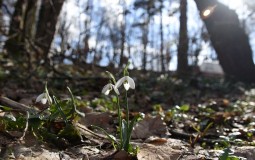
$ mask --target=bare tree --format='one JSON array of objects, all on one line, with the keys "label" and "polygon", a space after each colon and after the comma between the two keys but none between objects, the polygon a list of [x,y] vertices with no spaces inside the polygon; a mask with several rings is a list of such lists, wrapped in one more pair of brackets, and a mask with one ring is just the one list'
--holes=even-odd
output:
[{"label": "bare tree", "polygon": [[186,73],[188,69],[188,58],[187,54],[188,50],[188,44],[187,27],[187,0],[180,0],[180,23],[179,36],[178,53],[178,57],[177,72],[180,74]]},{"label": "bare tree", "polygon": [[162,14],[163,4],[163,0],[160,0],[160,6],[159,10],[160,14],[160,53],[161,67],[161,71],[164,72],[165,72],[165,62],[164,64],[165,60],[164,57],[164,52],[163,54],[164,50],[164,39],[163,34],[164,36],[163,29],[163,19],[162,21],[163,17]]},{"label": "bare tree", "polygon": [[23,33],[24,33],[24,23],[25,19],[24,14],[25,16],[25,11],[23,6],[25,6],[25,0],[18,0],[15,5],[15,9],[13,15],[12,14],[9,30],[8,36],[9,35],[8,39],[5,43],[5,48],[8,52],[8,56],[13,59],[20,60],[21,57],[24,57],[24,47],[25,37]]},{"label": "bare tree", "polygon": [[198,9],[209,33],[212,44],[218,56],[219,61],[227,77],[231,77],[237,80],[255,82],[255,67],[253,61],[252,52],[248,37],[245,32],[243,28],[240,27],[240,23],[237,15],[235,11],[231,10],[226,6],[216,0],[195,0]]},{"label": "bare tree", "polygon": [[35,29],[37,16],[37,11],[39,3],[36,2],[38,1],[30,0],[18,0],[15,4],[15,8],[14,12],[11,17],[10,27],[9,28],[8,39],[5,43],[5,46],[4,46],[8,53],[9,58],[13,60],[17,70],[22,69],[28,69],[29,72],[33,68],[32,64],[34,60],[34,55],[32,51],[34,51],[33,41],[35,33]]},{"label": "bare tree", "polygon": [[55,34],[57,21],[64,2],[64,0],[43,0],[41,6],[39,14],[39,17],[37,25],[36,33],[35,40],[36,38],[36,43],[41,49],[41,53],[39,53],[38,58],[38,59],[43,60],[46,65],[49,64],[48,57],[49,52],[53,38]]},{"label": "bare tree", "polygon": [[128,10],[126,9],[126,5],[125,1],[121,1],[123,2],[119,1],[122,3],[123,11],[122,15],[123,19],[121,22],[121,43],[120,58],[119,67],[123,67],[124,63],[124,53],[125,47],[126,31],[126,15],[128,14]]}]

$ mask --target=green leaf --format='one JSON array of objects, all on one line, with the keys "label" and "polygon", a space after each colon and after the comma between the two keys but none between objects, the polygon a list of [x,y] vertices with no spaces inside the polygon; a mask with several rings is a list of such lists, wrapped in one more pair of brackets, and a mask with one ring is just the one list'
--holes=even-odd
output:
[{"label": "green leaf", "polygon": [[109,76],[110,78],[113,82],[113,84],[116,84],[116,80],[111,72],[107,71],[106,72]]},{"label": "green leaf", "polygon": [[0,109],[4,111],[12,111],[13,109],[12,108],[0,105]]},{"label": "green leaf", "polygon": [[[74,97],[72,92],[70,88],[68,86],[67,88],[71,96],[72,107],[73,115],[76,111],[77,114],[83,117],[85,117],[85,114],[79,111],[78,111],[76,106]],[[73,117],[71,118],[74,118],[74,114]]]},{"label": "green leaf", "polygon": [[181,111],[185,112],[189,111],[190,107],[189,105],[182,105],[180,108]]},{"label": "green leaf", "polygon": [[123,74],[124,72],[124,76],[129,76],[128,68],[130,64],[130,62],[128,62],[124,69]]},{"label": "green leaf", "polygon": [[16,120],[15,116],[11,113],[5,113],[4,116],[5,117],[10,120],[15,121],[16,121]]},{"label": "green leaf", "polygon": [[51,99],[47,88],[47,83],[46,81],[45,87],[45,91],[47,100],[50,105],[51,105],[52,101],[51,103]]},{"label": "green leaf", "polygon": [[[58,101],[56,97],[54,95],[53,98],[59,113],[59,116],[60,114],[65,122],[66,124],[67,122],[67,118],[62,109],[61,106]],[[57,114],[57,113],[56,112],[56,114]]]},{"label": "green leaf", "polygon": [[31,116],[28,120],[29,128],[31,128],[32,133],[35,134],[37,134],[34,132],[38,132],[39,129],[43,126],[44,122],[43,120],[42,120],[38,117],[31,118]]},{"label": "green leaf", "polygon": [[128,127],[127,124],[125,120],[123,119],[122,127],[123,129],[122,128],[123,134],[124,150],[128,152],[129,153],[134,150],[132,146],[130,145],[130,141],[134,125],[140,120],[143,119],[144,115],[145,114],[141,113],[137,115],[132,119],[131,124],[130,122]]},{"label": "green leaf", "polygon": [[94,125],[90,125],[93,127],[102,131],[112,143],[114,147],[115,145],[116,144],[119,148],[119,144],[114,136],[109,134],[110,133],[106,133],[108,132],[106,131],[102,128]]},{"label": "green leaf", "polygon": [[219,157],[219,160],[227,160],[227,159],[229,156],[230,149],[229,148],[225,148],[227,149],[224,149],[224,153]]},{"label": "green leaf", "polygon": [[239,160],[241,159],[235,156],[231,156],[228,154],[232,151],[228,148],[226,148],[225,150],[224,148],[224,152],[219,158],[219,160]]},{"label": "green leaf", "polygon": [[122,130],[121,128],[122,135],[122,139],[124,150],[127,151],[127,147],[125,150],[125,148],[128,144],[127,139],[128,135],[127,131],[128,133],[128,128],[127,123],[125,119],[122,119]]},{"label": "green leaf", "polygon": [[62,137],[66,139],[70,142],[72,143],[79,142],[82,140],[81,136],[79,132],[73,124],[70,123],[66,125],[63,130],[60,131],[58,135],[61,138]]}]

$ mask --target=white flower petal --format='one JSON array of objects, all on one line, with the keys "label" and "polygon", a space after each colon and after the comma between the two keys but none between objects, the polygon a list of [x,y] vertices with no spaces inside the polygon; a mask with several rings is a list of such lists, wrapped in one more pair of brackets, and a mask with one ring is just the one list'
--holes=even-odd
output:
[{"label": "white flower petal", "polygon": [[[107,90],[111,90],[111,86],[112,85],[108,84],[104,86],[102,90],[102,93],[105,94],[106,92],[111,92]],[[108,93],[108,94],[109,94],[110,93]]]},{"label": "white flower petal", "polygon": [[118,90],[114,85],[113,88],[116,94],[119,95],[120,94]]},{"label": "white flower petal", "polygon": [[41,101],[42,104],[46,104],[47,102],[47,98],[42,98]]},{"label": "white flower petal", "polygon": [[109,89],[107,90],[105,90],[107,91],[103,93],[106,95],[109,95],[110,91]]},{"label": "white flower petal", "polygon": [[123,82],[127,81],[126,80],[126,76],[123,77],[116,82],[115,87],[118,88],[123,84]]},{"label": "white flower petal", "polygon": [[45,98],[45,93],[43,93],[39,95],[36,99],[36,103],[39,102],[44,98]]},{"label": "white flower petal", "polygon": [[130,87],[130,84],[127,82],[126,82],[123,84],[126,91],[128,91]]},{"label": "white flower petal", "polygon": [[113,88],[115,92],[115,93],[119,95],[119,92],[117,88],[115,88],[117,87],[110,83],[106,85],[105,85],[102,90],[102,93],[106,95],[108,95]]},{"label": "white flower petal", "polygon": [[135,83],[133,79],[131,77],[127,76],[127,80],[129,84],[131,89],[135,89]]}]

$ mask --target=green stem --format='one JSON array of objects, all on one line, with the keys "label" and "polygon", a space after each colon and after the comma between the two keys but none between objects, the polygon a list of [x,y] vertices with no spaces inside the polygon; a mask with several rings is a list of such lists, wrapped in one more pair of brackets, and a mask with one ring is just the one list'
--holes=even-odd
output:
[{"label": "green stem", "polygon": [[129,128],[129,108],[128,103],[127,90],[125,95],[126,109],[126,115],[127,119],[126,117],[127,125]]},{"label": "green stem", "polygon": [[129,139],[130,141],[129,136],[129,111],[128,100],[127,91],[125,92],[126,94],[125,95],[126,109],[126,121],[127,125],[126,132],[127,138],[126,136],[127,140],[126,138],[125,143],[124,150],[127,151],[128,151],[129,145]]},{"label": "green stem", "polygon": [[121,113],[119,101],[119,97],[117,94],[117,100],[118,114],[118,121],[119,125],[120,139],[120,148],[118,149],[122,149],[123,147],[123,142],[122,127],[122,122]]}]

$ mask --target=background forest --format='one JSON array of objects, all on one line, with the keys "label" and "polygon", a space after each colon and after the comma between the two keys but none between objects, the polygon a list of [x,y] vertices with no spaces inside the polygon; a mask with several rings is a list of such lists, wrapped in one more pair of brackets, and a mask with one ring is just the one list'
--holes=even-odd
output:
[{"label": "background forest", "polygon": [[[255,51],[255,1],[247,0],[59,0],[0,0],[0,159],[25,157],[44,159],[121,159],[156,159],[160,157],[164,159],[214,159],[227,160],[231,157],[235,160],[244,158],[253,160],[255,156],[255,108],[255,69],[253,52]],[[46,153],[46,158],[42,154],[37,158],[38,146],[41,154]],[[32,152],[27,157],[27,149]]]},{"label": "background forest", "polygon": [[[236,2],[223,1],[227,6],[222,9],[226,25],[218,29],[218,32],[228,44],[220,44],[219,48],[227,47],[231,49],[224,51],[220,51],[215,44],[218,40],[214,38],[210,40],[211,37],[217,37],[216,33],[208,33],[208,27],[201,21],[214,21],[214,16],[208,15],[203,17],[203,13],[206,9],[214,11],[212,3],[217,3],[214,1],[206,1],[204,5],[201,1],[185,0],[181,1],[169,0],[127,1],[121,0],[112,2],[108,1],[77,0],[37,1],[28,0],[8,1],[2,0],[1,3],[1,68],[2,76],[16,76],[22,78],[28,79],[32,76],[40,76],[45,79],[50,74],[54,75],[59,74],[65,75],[65,69],[60,68],[73,66],[77,72],[82,71],[87,71],[88,67],[101,66],[108,66],[112,68],[120,68],[129,61],[131,62],[131,69],[165,72],[170,70],[177,70],[179,72],[196,72],[199,65],[204,61],[216,60],[220,56],[220,62],[226,74],[235,77],[242,76],[236,71],[229,71],[229,68],[235,68],[233,64],[247,65],[242,70],[253,70],[252,59],[252,52],[249,43],[253,46],[254,40],[254,30],[252,27],[254,14],[254,6],[253,2],[240,0]],[[236,40],[236,36],[228,37],[222,36],[221,32],[227,32],[226,28],[232,28],[239,27],[237,32],[249,35],[250,42],[246,42],[246,46],[240,45],[241,47],[235,57],[221,56],[221,52],[231,52],[236,49],[230,44],[234,44],[231,40]],[[236,10],[228,11],[228,6],[233,6]],[[230,34],[237,34],[235,30],[233,29]],[[240,58],[244,51],[244,61]],[[248,37],[244,35],[243,39],[247,41]],[[243,78],[246,80],[250,80],[254,78]],[[217,29],[217,26],[210,28]],[[221,20],[215,23],[221,23]],[[238,24],[234,24],[236,20]],[[247,59],[247,63],[243,62]]]}]

